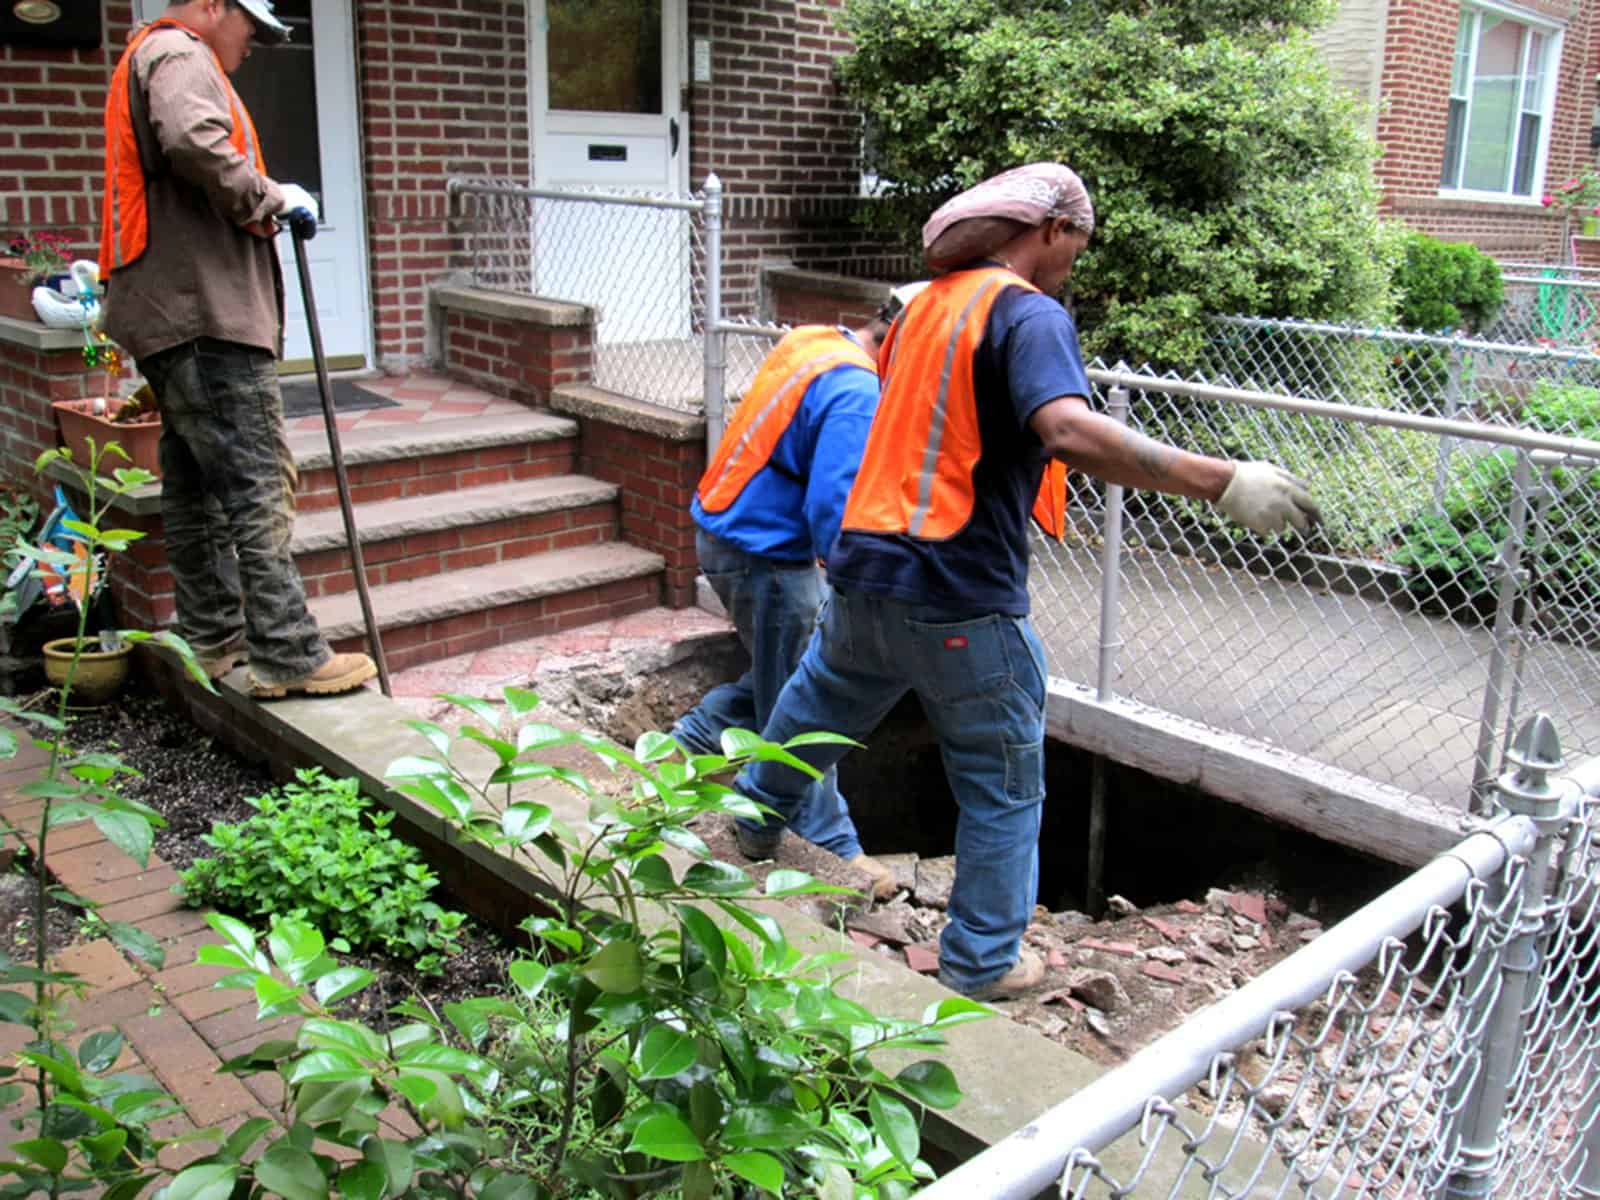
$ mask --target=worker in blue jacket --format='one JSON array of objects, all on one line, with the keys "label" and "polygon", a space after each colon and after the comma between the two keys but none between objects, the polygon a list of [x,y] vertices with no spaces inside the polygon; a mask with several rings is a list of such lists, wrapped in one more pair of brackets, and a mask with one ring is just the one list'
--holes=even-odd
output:
[{"label": "worker in blue jacket", "polygon": [[[737,681],[713,688],[674,726],[673,735],[692,753],[717,753],[724,729],[761,730],[812,634],[824,590],[817,563],[832,547],[880,395],[875,355],[895,316],[923,285],[910,284],[895,290],[873,320],[863,327],[801,326],[788,333],[768,356],[739,405],[698,486],[692,506],[700,568],[725,607],[752,662]],[[869,874],[875,895],[883,899],[894,892],[894,874],[864,853],[832,769],[809,789],[789,829]],[[766,846],[750,857],[769,857],[772,847]]]}]

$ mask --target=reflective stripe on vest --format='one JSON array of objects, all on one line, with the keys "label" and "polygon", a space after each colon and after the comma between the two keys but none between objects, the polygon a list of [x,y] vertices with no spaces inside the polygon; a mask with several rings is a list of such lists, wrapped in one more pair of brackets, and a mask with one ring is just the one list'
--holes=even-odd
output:
[{"label": "reflective stripe on vest", "polygon": [[845,364],[876,372],[875,360],[851,338],[832,326],[800,326],[786,334],[766,359],[738,407],[697,488],[697,496],[706,512],[724,512],[738,497],[753,477],[768,463],[775,448],[792,421],[811,383],[820,375]]},{"label": "reflective stripe on vest", "polygon": [[[182,30],[190,37],[196,36],[179,21],[162,17],[134,34],[116,67],[109,87],[104,122],[105,144],[105,192],[99,260],[102,279],[139,258],[149,242],[144,172],[133,120],[132,90],[137,81],[131,66],[135,52],[150,34],[163,27]],[[208,51],[228,96],[232,128],[229,135],[230,144],[263,175],[267,174],[256,131],[249,115],[213,51]]]},{"label": "reflective stripe on vest", "polygon": [[[877,533],[903,533],[924,540],[945,540],[958,534],[970,520],[975,499],[971,477],[982,452],[973,375],[974,356],[984,336],[992,306],[1005,286],[1038,290],[1009,269],[987,268],[942,276],[924,289],[893,325],[881,353],[883,389],[859,473],[847,501],[842,529]],[[1052,460],[1044,474],[1032,513],[1046,532],[1058,538],[1064,533],[1065,466]]]}]

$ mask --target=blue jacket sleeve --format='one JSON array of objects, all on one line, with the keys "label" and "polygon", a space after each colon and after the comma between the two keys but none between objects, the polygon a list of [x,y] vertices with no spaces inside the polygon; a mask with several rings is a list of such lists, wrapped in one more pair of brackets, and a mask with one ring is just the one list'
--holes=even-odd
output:
[{"label": "blue jacket sleeve", "polygon": [[876,374],[855,366],[839,366],[817,378],[809,387],[796,418],[773,456],[795,474],[807,480],[803,504],[806,522],[810,530],[814,557],[826,557],[838,532],[848,495],[859,468],[879,395],[879,380]]}]

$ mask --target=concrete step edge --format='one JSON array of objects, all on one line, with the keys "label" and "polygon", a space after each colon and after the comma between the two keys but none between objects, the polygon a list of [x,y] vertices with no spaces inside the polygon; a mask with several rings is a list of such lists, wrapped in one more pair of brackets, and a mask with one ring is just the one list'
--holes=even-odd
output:
[{"label": "concrete step edge", "polygon": [[[619,541],[560,551],[371,588],[369,593],[380,630],[395,629],[656,574],[665,568],[665,559],[659,555]],[[359,636],[365,633],[358,594],[352,591],[314,599],[309,607],[329,641]]]},{"label": "concrete step edge", "polygon": [[[578,437],[579,427],[577,421],[547,412],[531,409],[524,412],[353,430],[340,435],[341,457],[347,466],[384,462],[520,444],[545,442]],[[331,468],[332,458],[324,430],[293,432],[287,440],[300,472]]]},{"label": "concrete step edge", "polygon": [[[354,516],[358,535],[363,545],[425,533],[461,528],[615,501],[620,494],[620,486],[580,475],[562,475],[447,491],[386,501],[356,503]],[[290,552],[297,555],[342,548],[347,545],[342,516],[338,507],[298,513]]]}]

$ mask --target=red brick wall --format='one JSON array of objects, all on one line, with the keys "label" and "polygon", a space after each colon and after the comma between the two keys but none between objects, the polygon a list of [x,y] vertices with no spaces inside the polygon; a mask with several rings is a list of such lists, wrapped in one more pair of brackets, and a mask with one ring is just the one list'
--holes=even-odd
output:
[{"label": "red brick wall", "polygon": [[493,393],[539,407],[547,406],[553,389],[563,384],[589,382],[593,373],[593,336],[591,328],[551,328],[531,326],[524,322],[453,310],[445,310],[445,364],[450,374]]},{"label": "red brick wall", "polygon": [[833,63],[851,47],[834,24],[841,0],[690,0],[690,36],[712,39],[712,82],[692,85],[691,177],[697,188],[714,169],[731,198],[726,211],[725,310],[731,313],[754,313],[758,303],[756,271],[763,259],[791,259],[798,267],[900,281],[916,277],[918,267],[880,237],[861,230],[850,219],[861,206],[859,164],[860,118],[833,82]]},{"label": "red brick wall", "polygon": [[461,264],[451,258],[458,245],[449,228],[445,183],[452,174],[487,175],[527,180],[530,158],[526,5],[520,0],[410,0],[355,4],[375,329],[380,364],[402,370],[425,358],[424,327],[428,284]]},{"label": "red brick wall", "polygon": [[78,399],[98,393],[103,384],[103,373],[85,369],[80,349],[37,350],[0,340],[0,479],[22,483],[43,495],[46,488],[35,480],[33,465],[39,453],[58,444],[56,416],[50,406],[53,401]]},{"label": "red brick wall", "polygon": [[585,416],[582,422],[583,433],[578,469],[589,475],[622,487],[622,537],[626,542],[662,555],[666,561],[662,602],[675,609],[694,605],[695,580],[699,570],[694,543],[694,527],[689,511],[693,491],[705,466],[704,439],[674,440]]},{"label": "red brick wall", "polygon": [[[1412,226],[1448,240],[1471,241],[1500,258],[1556,262],[1560,257],[1563,220],[1558,212],[1521,203],[1472,202],[1442,198],[1438,195],[1444,150],[1453,47],[1460,7],[1458,0],[1395,0],[1390,4],[1381,87],[1384,103],[1378,119],[1377,135],[1383,151],[1376,168],[1385,210]],[[1596,160],[1588,144],[1592,110],[1596,101],[1595,73],[1600,64],[1595,7],[1563,0],[1533,0],[1523,6],[1531,12],[1566,21],[1546,179],[1557,183]]]},{"label": "red brick wall", "polygon": [[0,224],[0,242],[19,232],[50,230],[70,236],[80,257],[96,258],[103,163],[102,117],[106,86],[131,24],[130,0],[104,0],[101,48],[53,50],[0,46]]}]

